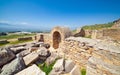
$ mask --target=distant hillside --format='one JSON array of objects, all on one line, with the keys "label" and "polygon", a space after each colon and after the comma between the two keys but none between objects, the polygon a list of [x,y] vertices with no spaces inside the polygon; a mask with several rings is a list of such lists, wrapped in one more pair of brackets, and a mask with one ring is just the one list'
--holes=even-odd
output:
[{"label": "distant hillside", "polygon": [[108,22],[110,23],[100,24],[90,25],[86,25],[82,27],[83,29],[88,30],[86,29],[91,30],[98,30],[104,28],[109,28],[113,26],[115,24],[112,22]]},{"label": "distant hillside", "polygon": [[35,32],[50,32],[50,29],[46,29],[38,27],[34,28],[33,27],[29,27],[29,25],[27,26],[23,25],[25,26],[18,24],[15,25],[15,24],[1,23],[0,24],[0,32],[11,32],[22,31]]}]

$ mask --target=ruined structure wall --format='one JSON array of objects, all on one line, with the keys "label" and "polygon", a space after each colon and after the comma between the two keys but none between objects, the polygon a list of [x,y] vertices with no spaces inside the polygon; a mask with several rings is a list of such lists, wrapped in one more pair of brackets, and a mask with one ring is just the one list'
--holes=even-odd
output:
[{"label": "ruined structure wall", "polygon": [[107,30],[103,30],[103,36],[108,36],[113,39],[118,40],[120,41],[120,29],[105,29]]},{"label": "ruined structure wall", "polygon": [[51,37],[50,33],[46,33],[45,35],[44,33],[44,42],[49,44],[52,45],[51,42],[52,44],[52,35]]},{"label": "ruined structure wall", "polygon": [[87,38],[77,37],[69,37],[71,38],[67,38],[61,46],[61,49],[59,50],[62,50],[64,55],[67,59],[71,59],[77,64],[81,67],[79,68],[86,67],[87,73],[87,75],[120,75],[120,45],[118,46],[119,45],[114,45],[114,43],[113,42],[109,43],[111,42],[104,42],[99,40],[95,40]]},{"label": "ruined structure wall", "polygon": [[111,27],[114,28],[120,28],[120,19],[119,19],[115,21],[113,26]]},{"label": "ruined structure wall", "polygon": [[[86,45],[87,42],[82,42],[86,40],[87,40],[87,39],[88,38],[81,39],[81,37],[72,37],[68,38],[62,43],[60,47],[62,49],[59,49],[63,51],[63,54],[65,54],[65,57],[71,59],[82,68],[82,67],[86,67],[87,62],[88,60],[91,56],[91,54],[93,50],[91,47],[87,46],[87,43]],[[92,41],[89,39],[88,40]]]},{"label": "ruined structure wall", "polygon": [[66,38],[70,36],[71,34],[71,30],[70,32],[69,28],[65,27],[61,27],[57,26],[58,27],[54,27],[51,32],[52,40],[52,47],[55,49],[59,48],[60,43],[62,43],[65,39]]},{"label": "ruined structure wall", "polygon": [[36,35],[37,39],[37,41],[36,39],[37,43],[40,38],[40,35],[42,34],[44,39],[44,42],[49,44],[52,45],[51,42],[52,44],[52,37],[50,33],[42,33],[38,34]]},{"label": "ruined structure wall", "polygon": [[91,38],[96,39],[110,39],[120,41],[120,29],[104,29],[102,30],[94,30],[93,29]]},{"label": "ruined structure wall", "polygon": [[85,30],[85,36],[88,37],[92,35],[92,30]]},{"label": "ruined structure wall", "polygon": [[103,30],[93,30],[91,36],[92,39],[99,39],[103,38]]},{"label": "ruined structure wall", "polygon": [[61,37],[61,40],[63,40],[71,35],[71,30],[70,32],[69,28],[65,27],[61,27],[57,26],[58,27],[54,27],[51,32],[52,37],[55,31],[56,33],[56,31],[60,33]]}]

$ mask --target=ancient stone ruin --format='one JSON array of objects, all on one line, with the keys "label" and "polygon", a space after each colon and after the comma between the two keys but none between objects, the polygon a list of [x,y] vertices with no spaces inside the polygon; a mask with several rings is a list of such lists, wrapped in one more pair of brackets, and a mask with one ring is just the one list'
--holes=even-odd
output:
[{"label": "ancient stone ruin", "polygon": [[70,32],[69,28],[63,27],[54,27],[51,32],[53,45],[53,48],[56,49],[58,48],[60,43],[65,40],[65,38],[69,37],[71,34],[71,30]]},{"label": "ancient stone ruin", "polygon": [[32,40],[32,37],[21,37],[23,38],[18,38],[18,41],[21,41]]},{"label": "ancient stone ruin", "polygon": [[120,28],[120,19],[119,19],[115,21],[114,22],[114,26],[113,24],[112,28]]},{"label": "ancient stone ruin", "polygon": [[[86,75],[120,75],[120,44],[113,41],[104,40],[98,39],[94,39],[82,37],[86,35],[86,31],[85,30],[85,35],[83,34],[83,30],[79,31],[78,33],[83,36],[78,36],[76,37],[72,36],[71,31],[70,32],[69,28],[63,27],[56,27],[51,30],[51,33],[47,34],[38,34],[39,39],[36,41],[24,44],[12,46],[10,46],[3,48],[0,49],[0,75],[46,75],[46,73],[40,68],[39,64],[42,63],[42,66],[46,64],[47,65],[51,65],[49,64],[54,63],[51,70],[48,75],[82,75],[81,72],[82,68],[86,69]],[[104,35],[102,34],[104,36],[108,36],[109,32],[104,31]],[[95,37],[97,34],[95,33],[99,33],[96,31],[91,35],[95,35],[94,38],[97,38]],[[114,36],[114,33],[110,33],[113,34]],[[37,39],[37,34],[36,37]]]},{"label": "ancient stone ruin", "polygon": [[76,30],[76,34],[74,34],[74,37],[85,37],[85,30],[83,28],[79,28]]}]

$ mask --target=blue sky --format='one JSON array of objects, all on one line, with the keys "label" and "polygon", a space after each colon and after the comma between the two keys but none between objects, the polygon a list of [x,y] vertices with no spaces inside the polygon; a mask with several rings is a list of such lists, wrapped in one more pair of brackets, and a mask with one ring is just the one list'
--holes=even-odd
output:
[{"label": "blue sky", "polygon": [[75,28],[80,27],[84,25],[89,25],[94,24],[105,23],[113,21],[119,18],[120,18],[120,0],[0,0],[0,22],[4,22],[18,25],[18,27],[26,27],[36,29],[50,29],[55,26],[66,26],[74,29]]}]

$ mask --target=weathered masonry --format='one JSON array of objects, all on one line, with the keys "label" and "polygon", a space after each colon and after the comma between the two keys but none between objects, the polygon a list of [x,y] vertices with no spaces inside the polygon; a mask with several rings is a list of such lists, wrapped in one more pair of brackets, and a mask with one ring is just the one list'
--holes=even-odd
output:
[{"label": "weathered masonry", "polygon": [[63,41],[65,40],[65,38],[69,37],[71,34],[71,30],[70,32],[69,28],[63,27],[54,27],[51,32],[52,36],[52,45],[54,49],[55,49],[59,48],[59,44]]}]

